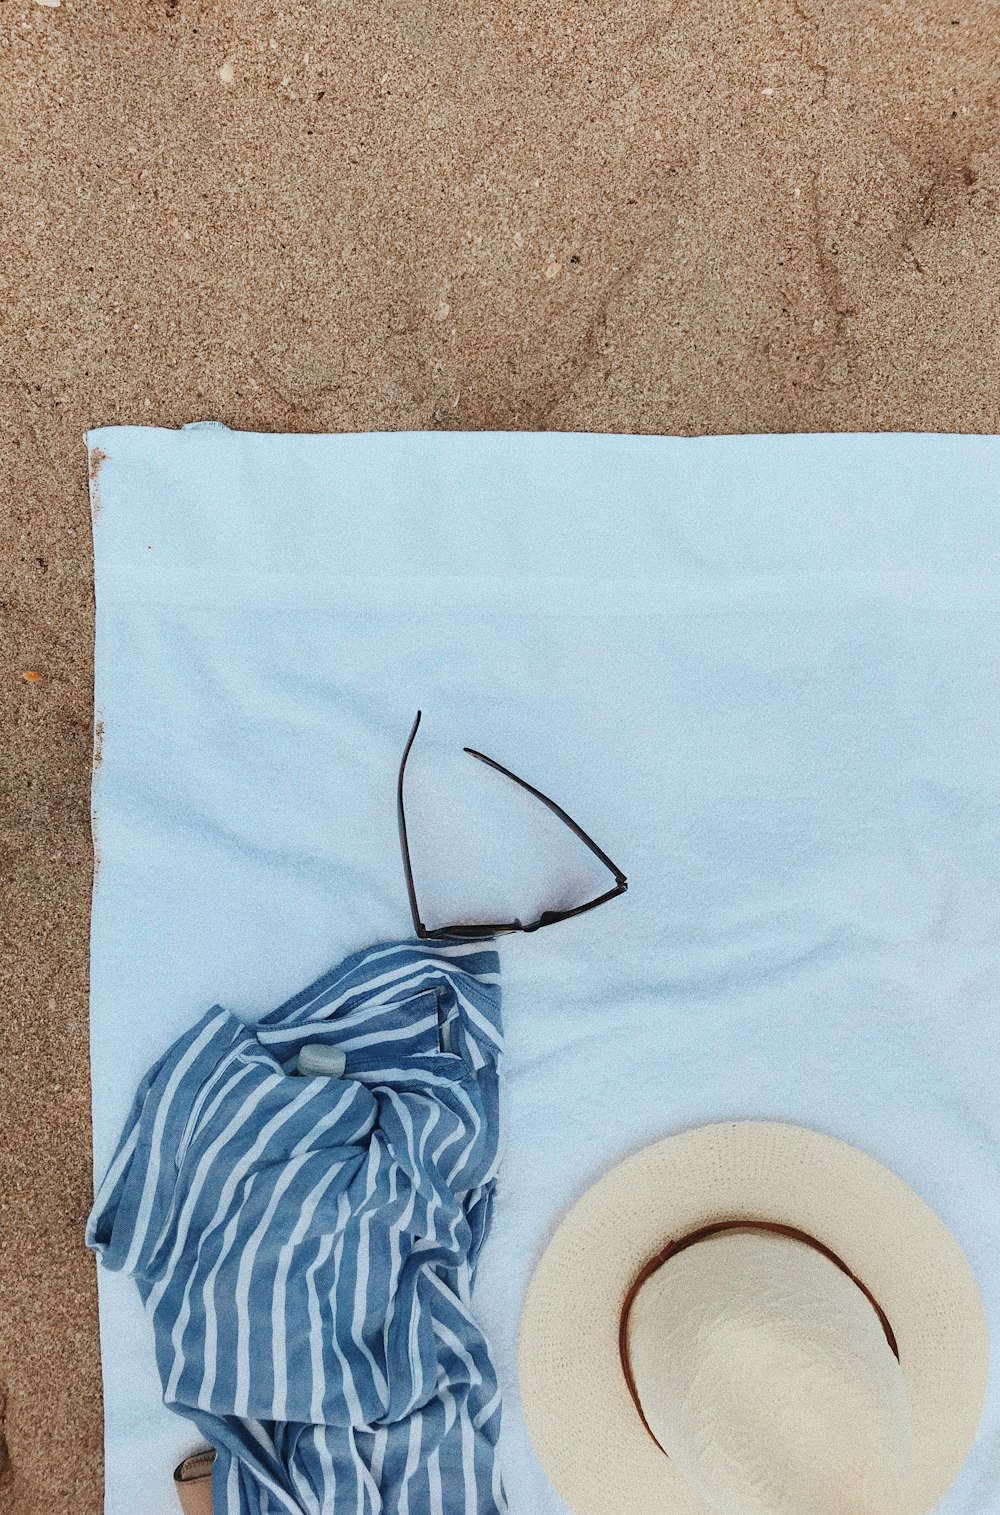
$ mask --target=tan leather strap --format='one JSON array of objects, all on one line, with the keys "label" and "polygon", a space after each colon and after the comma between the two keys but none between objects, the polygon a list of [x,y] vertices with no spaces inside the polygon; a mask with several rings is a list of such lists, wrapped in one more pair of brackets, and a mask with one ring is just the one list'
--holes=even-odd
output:
[{"label": "tan leather strap", "polygon": [[213,1515],[212,1490],[212,1469],[216,1455],[212,1449],[185,1459],[174,1471],[174,1483],[184,1515]]}]

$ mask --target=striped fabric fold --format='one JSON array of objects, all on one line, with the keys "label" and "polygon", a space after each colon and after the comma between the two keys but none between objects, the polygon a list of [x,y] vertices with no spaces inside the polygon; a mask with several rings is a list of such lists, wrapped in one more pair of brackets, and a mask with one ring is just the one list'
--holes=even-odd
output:
[{"label": "striped fabric fold", "polygon": [[[144,1079],[88,1222],[87,1240],[106,1267],[133,1275],[151,1318],[165,1403],[193,1421],[217,1451],[212,1484],[215,1515],[497,1515],[507,1510],[496,1455],[501,1410],[497,1378],[471,1299],[477,1261],[489,1228],[498,1160],[498,1063],[502,1042],[498,955],[482,943],[378,946],[358,953],[251,1027],[218,1005],[172,1046]],[[337,1046],[348,1059],[342,1079],[294,1073],[299,1048],[319,1041]]]}]

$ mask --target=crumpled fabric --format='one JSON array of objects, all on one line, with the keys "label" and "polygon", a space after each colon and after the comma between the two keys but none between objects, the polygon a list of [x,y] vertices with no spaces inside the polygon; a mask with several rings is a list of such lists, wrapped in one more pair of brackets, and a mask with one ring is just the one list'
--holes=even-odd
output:
[{"label": "crumpled fabric", "polygon": [[[195,1422],[217,1453],[212,1477],[215,1515],[341,1515],[497,1515],[507,1509],[496,1454],[501,1404],[496,1372],[471,1303],[476,1264],[490,1225],[498,1158],[498,1061],[502,1048],[498,958],[482,944],[389,944],[357,953],[252,1027],[217,1005],[173,1045],[145,1077],[88,1223],[87,1240],[106,1266],[134,1276],[152,1321],[165,1403]],[[295,1074],[298,1050],[307,1043],[332,1043],[347,1056],[343,1078]]]}]

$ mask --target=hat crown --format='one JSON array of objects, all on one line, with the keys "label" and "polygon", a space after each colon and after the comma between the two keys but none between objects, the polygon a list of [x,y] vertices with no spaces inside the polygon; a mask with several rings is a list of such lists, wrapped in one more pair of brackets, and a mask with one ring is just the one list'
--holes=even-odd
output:
[{"label": "hat crown", "polygon": [[628,1349],[636,1393],[649,1428],[676,1467],[718,1515],[909,1515],[916,1507],[916,1467],[909,1408],[902,1371],[871,1301],[851,1278],[818,1249],[790,1237],[749,1229],[711,1235],[669,1258],[638,1290],[629,1316]]}]

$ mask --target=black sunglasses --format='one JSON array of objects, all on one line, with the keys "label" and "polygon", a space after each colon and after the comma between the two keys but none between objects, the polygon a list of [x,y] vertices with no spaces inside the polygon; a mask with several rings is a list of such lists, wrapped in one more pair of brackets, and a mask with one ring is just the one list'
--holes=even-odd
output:
[{"label": "black sunglasses", "polygon": [[507,777],[548,807],[604,865],[615,878],[615,886],[595,898],[569,909],[544,911],[535,921],[525,924],[518,919],[503,923],[457,924],[432,929],[425,926],[420,915],[413,876],[404,809],[404,779],[407,761],[419,728],[422,713],[418,711],[401,759],[398,776],[397,797],[400,840],[408,893],[415,931],[420,939],[473,938],[518,932],[531,932],[592,910],[627,890],[627,877],[589,835],[552,799],[493,759],[469,747],[462,750]]}]

